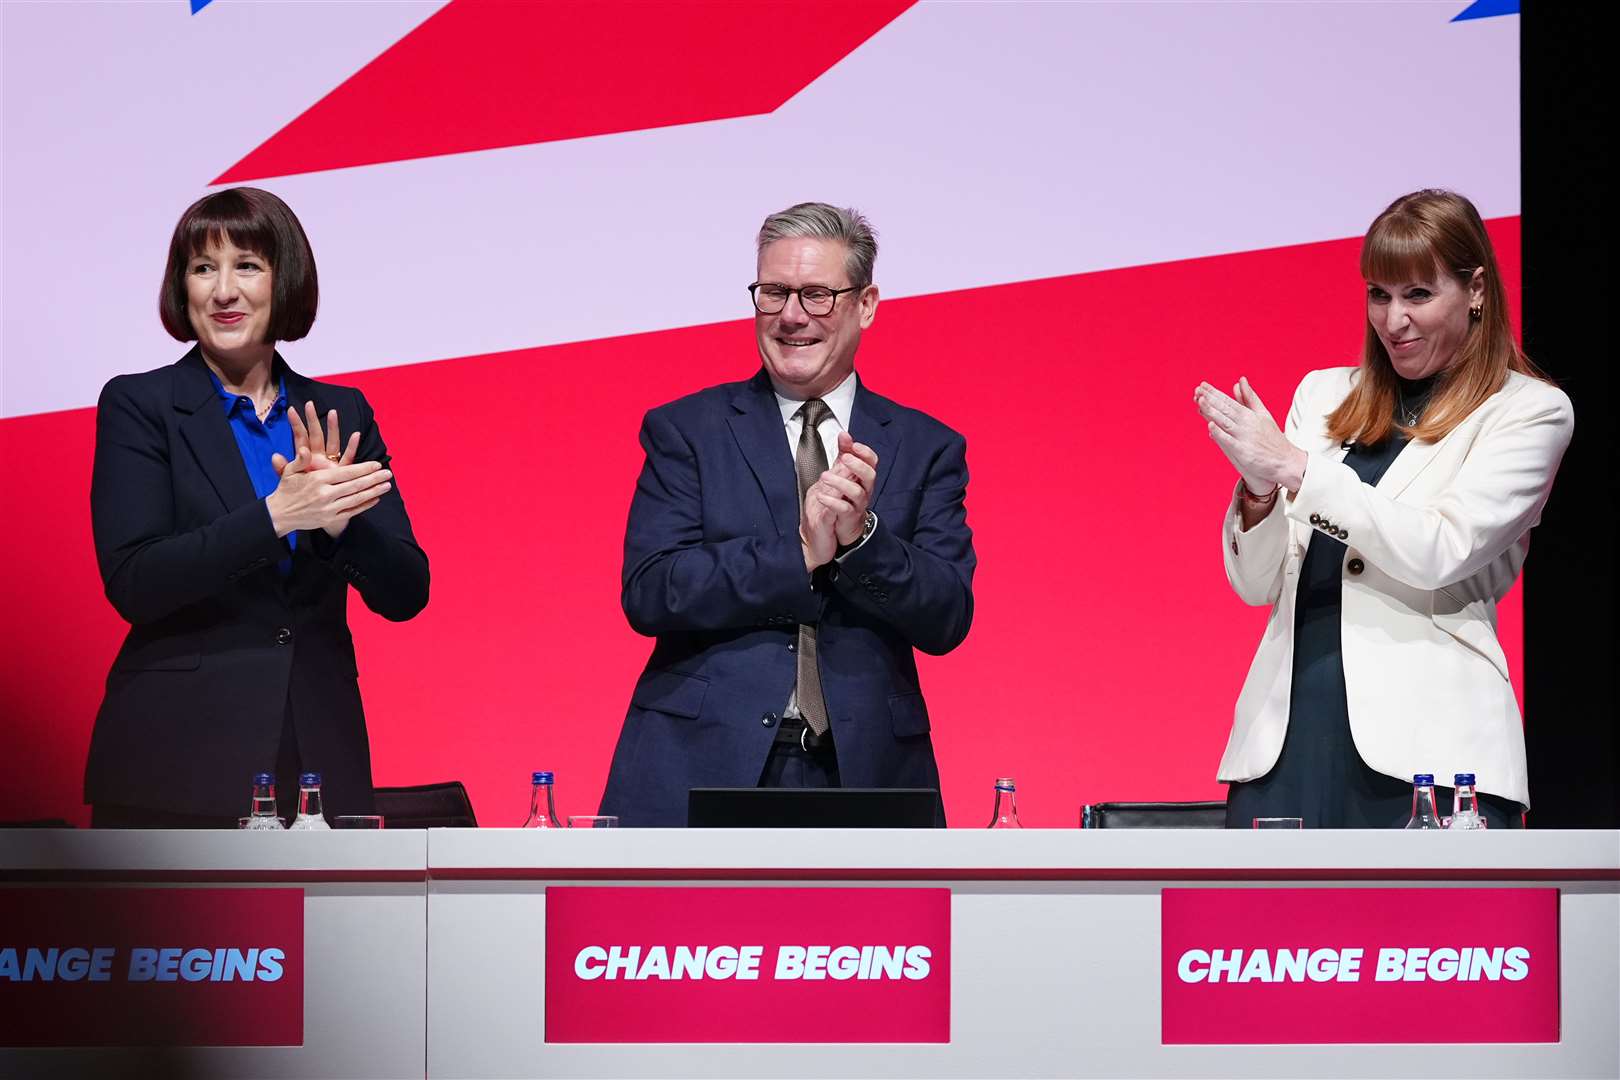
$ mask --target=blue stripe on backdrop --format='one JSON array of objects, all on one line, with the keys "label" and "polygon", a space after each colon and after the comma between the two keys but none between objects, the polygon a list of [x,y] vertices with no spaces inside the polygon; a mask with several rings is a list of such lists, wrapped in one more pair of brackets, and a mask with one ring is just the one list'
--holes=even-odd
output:
[{"label": "blue stripe on backdrop", "polygon": [[1451,20],[1453,22],[1479,19],[1505,15],[1516,15],[1520,13],[1520,0],[1476,0]]}]

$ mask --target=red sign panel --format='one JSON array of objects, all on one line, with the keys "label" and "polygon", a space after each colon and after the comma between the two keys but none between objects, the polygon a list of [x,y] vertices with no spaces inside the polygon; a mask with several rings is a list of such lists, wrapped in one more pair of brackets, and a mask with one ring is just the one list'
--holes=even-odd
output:
[{"label": "red sign panel", "polygon": [[1559,973],[1558,890],[1549,888],[1371,888],[1255,889],[1165,889],[1162,900],[1162,1040],[1165,1044],[1508,1043],[1557,1042],[1559,1037]]},{"label": "red sign panel", "polygon": [[554,1043],[865,1043],[944,1043],[950,1039],[950,893],[946,888],[807,888],[551,887],[546,890],[545,1039]]},{"label": "red sign panel", "polygon": [[0,1047],[171,1046],[275,1046],[303,1044],[303,893],[301,889],[37,888],[0,888]]}]

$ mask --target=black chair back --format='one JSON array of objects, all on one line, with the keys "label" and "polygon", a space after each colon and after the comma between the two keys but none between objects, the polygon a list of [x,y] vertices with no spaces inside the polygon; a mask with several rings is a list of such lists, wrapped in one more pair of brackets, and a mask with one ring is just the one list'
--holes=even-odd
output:
[{"label": "black chair back", "polygon": [[1116,802],[1088,804],[1082,808],[1082,828],[1146,828],[1165,829],[1188,828],[1225,828],[1225,803],[1221,801],[1167,802]]},{"label": "black chair back", "polygon": [[460,781],[445,782],[402,787],[384,787],[374,789],[375,812],[384,817],[384,828],[478,827],[467,790]]}]

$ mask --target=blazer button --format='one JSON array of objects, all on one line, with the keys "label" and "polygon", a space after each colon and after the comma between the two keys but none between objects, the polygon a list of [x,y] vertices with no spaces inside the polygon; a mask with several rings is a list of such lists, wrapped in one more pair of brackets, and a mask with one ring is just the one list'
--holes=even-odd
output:
[{"label": "blazer button", "polygon": [[1316,526],[1322,524],[1323,519],[1319,513],[1314,513],[1310,515],[1309,521],[1312,526]]},{"label": "blazer button", "polygon": [[1351,558],[1347,564],[1347,569],[1350,574],[1355,575],[1361,574],[1365,568],[1363,560],[1356,558]]},{"label": "blazer button", "polygon": [[768,712],[762,716],[762,725],[768,727],[773,726],[777,720],[776,714]]},{"label": "blazer button", "polygon": [[796,642],[788,642],[787,648],[790,653],[796,652]]},{"label": "blazer button", "polygon": [[283,627],[277,630],[275,636],[275,640],[278,645],[287,645],[293,640],[293,632],[288,628]]}]

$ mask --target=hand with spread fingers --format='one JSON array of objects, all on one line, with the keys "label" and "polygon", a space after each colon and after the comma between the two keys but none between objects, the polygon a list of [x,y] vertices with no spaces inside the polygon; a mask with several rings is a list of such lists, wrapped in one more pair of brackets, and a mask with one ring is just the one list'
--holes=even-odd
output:
[{"label": "hand with spread fingers", "polygon": [[1207,423],[1209,436],[1242,476],[1245,486],[1252,495],[1266,497],[1282,488],[1296,492],[1303,480],[1308,455],[1287,439],[1245,376],[1234,387],[1231,397],[1206,382],[1202,383],[1194,391],[1194,403]]},{"label": "hand with spread fingers", "polygon": [[285,536],[291,532],[323,529],[335,539],[351,518],[374,507],[391,486],[392,473],[377,462],[342,464],[328,462],[327,468],[311,469],[311,450],[306,446],[298,449],[293,460],[281,464],[279,485],[265,501],[277,536]]},{"label": "hand with spread fingers", "polygon": [[[357,455],[360,439],[359,432],[352,433],[345,447],[341,438],[338,414],[335,409],[328,411],[324,431],[320,423],[314,402],[305,402],[306,419],[301,419],[297,409],[289,409],[286,414],[292,428],[295,462],[302,456],[305,462],[302,471],[318,474],[333,469],[352,465]],[[332,540],[341,535],[350,518],[375,506],[383,493],[379,491],[376,496],[332,524],[323,527]],[[281,476],[290,463],[279,454],[273,454],[272,465]]]}]

